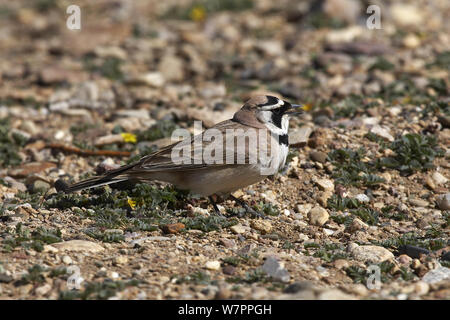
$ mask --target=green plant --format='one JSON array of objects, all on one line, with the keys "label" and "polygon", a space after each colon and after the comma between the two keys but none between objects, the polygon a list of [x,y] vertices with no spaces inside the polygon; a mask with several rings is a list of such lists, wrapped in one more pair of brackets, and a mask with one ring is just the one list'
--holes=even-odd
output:
[{"label": "green plant", "polygon": [[7,251],[11,251],[12,249],[20,246],[28,249],[30,248],[40,252],[44,249],[43,248],[44,244],[49,244],[62,241],[61,235],[61,231],[58,229],[53,230],[40,227],[33,231],[31,231],[23,226],[22,223],[18,223],[10,236],[7,236],[3,241],[3,249]]},{"label": "green plant", "polygon": [[431,78],[433,79],[429,79],[429,82],[428,87],[434,89],[434,91],[436,91],[439,96],[447,96],[450,91],[447,84],[444,79],[437,79]]},{"label": "green plant", "polygon": [[205,284],[204,285],[210,284],[211,280],[210,276],[206,273],[201,271],[197,271],[197,272],[181,277],[177,277],[175,282],[180,284],[183,283]]},{"label": "green plant", "polygon": [[327,203],[327,207],[338,211],[343,211],[347,209],[356,209],[364,206],[364,204],[357,199],[355,198],[342,197],[338,195],[334,194],[328,199]]},{"label": "green plant", "polygon": [[414,233],[410,232],[402,235],[402,236],[392,238],[380,241],[372,241],[373,244],[381,246],[395,250],[398,250],[400,246],[410,245],[419,247],[427,249],[431,251],[435,251],[450,245],[450,241],[447,237],[437,238],[432,238],[420,237]]},{"label": "green plant", "polygon": [[263,202],[261,201],[260,203],[255,206],[254,207],[255,210],[259,212],[261,212],[266,215],[275,216],[276,216],[280,215],[280,211],[278,207],[277,206],[270,203]]},{"label": "green plant", "polygon": [[347,268],[346,267],[345,271],[347,275],[348,276],[352,279],[354,283],[365,283],[367,275],[367,271],[365,269],[355,266],[351,266]]},{"label": "green plant", "polygon": [[10,131],[11,131],[9,119],[0,119],[0,167],[3,166],[17,165],[21,163],[22,159],[18,153],[20,148],[24,146],[27,140],[22,135],[16,134],[10,135]]},{"label": "green plant", "polygon": [[245,283],[249,284],[253,283],[262,282],[264,283],[269,281],[270,279],[267,275],[262,269],[258,268],[252,270],[245,273],[244,277],[231,277],[226,279],[227,282],[236,283],[244,282]]},{"label": "green plant", "polygon": [[328,152],[328,160],[335,166],[332,175],[336,182],[343,185],[363,186],[373,186],[384,182],[384,179],[372,173],[376,168],[373,162],[363,161],[366,157],[366,151],[363,147],[356,150],[345,148],[338,149]]},{"label": "green plant", "polygon": [[381,147],[380,150],[381,151],[382,151],[388,147],[389,143],[382,137],[372,132],[370,132],[366,134],[365,137],[366,138],[371,141],[376,143]]},{"label": "green plant", "polygon": [[345,21],[341,19],[333,18],[331,18],[324,13],[320,11],[314,11],[316,12],[312,12],[305,17],[305,24],[317,29],[328,28],[335,29],[339,29],[344,27],[347,25]]},{"label": "green plant", "polygon": [[312,256],[320,258],[326,262],[330,262],[334,261],[338,259],[343,259],[348,258],[348,255],[343,245],[332,243],[327,243],[329,244],[325,244],[318,248],[318,249]]},{"label": "green plant", "polygon": [[36,264],[28,269],[28,273],[22,276],[21,280],[20,281],[21,284],[26,284],[30,283],[35,284],[43,283],[45,281],[45,277],[43,273],[46,269],[41,266]]},{"label": "green plant", "polygon": [[[71,209],[74,214],[79,214],[92,220],[94,224],[85,231],[87,235],[105,242],[118,242],[123,240],[123,235],[116,233],[105,233],[105,229],[118,229],[132,231],[152,231],[157,230],[159,225],[170,223],[176,218],[174,210],[183,207],[187,194],[172,187],[159,188],[150,184],[142,183],[141,184],[122,186],[128,188],[121,190],[107,188],[103,189],[88,190],[81,194],[56,194],[45,202],[46,208]],[[212,229],[234,222],[226,221],[212,221],[203,221],[207,228]],[[194,228],[203,222],[196,219],[190,227]]]},{"label": "green plant", "polygon": [[84,290],[80,291],[62,291],[59,296],[59,300],[74,300],[72,299],[91,300],[95,299],[100,300],[104,300],[116,295],[118,292],[122,291],[128,287],[133,286],[137,286],[140,282],[136,280],[122,281],[114,281],[107,279],[102,282],[90,282],[85,284]]},{"label": "green plant", "polygon": [[331,214],[330,217],[332,220],[339,224],[344,224],[344,226],[348,227],[352,222],[354,218],[353,216],[349,215],[341,215]]},{"label": "green plant", "polygon": [[44,12],[46,12],[53,8],[57,8],[58,6],[58,1],[56,0],[36,0],[38,1],[34,1],[33,7],[39,11]]},{"label": "green plant", "polygon": [[[327,203],[327,207],[339,211],[347,211],[353,216],[359,217],[363,221],[371,225],[376,225],[379,221],[379,217],[380,213],[378,211],[368,207],[368,204],[359,201],[355,198],[344,198],[338,195],[334,195],[329,198]],[[349,225],[353,219],[349,217],[332,215],[332,217],[335,221],[339,223],[343,223]]]},{"label": "green plant", "polygon": [[399,221],[407,220],[407,218],[408,218],[406,213],[397,210],[393,210],[396,208],[393,206],[388,205],[388,206],[383,207],[381,210],[381,216],[385,218],[394,220]]},{"label": "green plant", "polygon": [[237,224],[238,221],[234,219],[228,220],[227,218],[213,215],[206,217],[198,215],[192,218],[188,217],[181,219],[181,222],[186,225],[186,229],[196,229],[201,230],[204,232],[210,232],[212,231],[230,227],[231,226]]},{"label": "green plant", "polygon": [[227,257],[222,259],[224,263],[230,265],[234,266],[238,266],[241,262],[241,258],[237,256],[233,256],[231,257]]},{"label": "green plant", "polygon": [[135,155],[129,158],[126,162],[128,164],[134,163],[139,161],[141,158],[154,152],[158,149],[157,148],[153,146],[149,147],[147,146],[139,147],[139,144],[138,147],[138,153]]},{"label": "green plant", "polygon": [[429,117],[437,115],[441,115],[450,116],[450,103],[446,101],[432,101],[428,103],[427,103],[425,108],[421,111],[423,117]]},{"label": "green plant", "polygon": [[435,56],[435,60],[431,63],[427,65],[428,68],[432,67],[436,67],[438,68],[447,70],[450,69],[450,51],[442,51],[444,52],[439,53]]},{"label": "green plant", "polygon": [[136,131],[135,133],[137,137],[138,141],[154,141],[162,138],[166,138],[171,136],[173,131],[179,127],[172,121],[168,120],[162,120],[164,121],[159,121],[148,129],[141,131]]},{"label": "green plant", "polygon": [[348,118],[353,118],[356,114],[364,112],[363,108],[365,105],[362,96],[355,95],[351,95],[336,103],[331,104],[331,108],[333,109],[335,118],[339,118],[343,117]]},{"label": "green plant", "polygon": [[[350,266],[344,270],[349,277],[356,283],[363,283],[365,284],[367,280],[371,273],[368,269],[361,268],[356,266]],[[388,261],[384,261],[384,262],[377,264],[380,272],[380,278],[381,282],[386,283],[393,279],[393,277],[390,273],[395,264]]]},{"label": "green plant", "polygon": [[295,245],[289,241],[287,240],[283,243],[282,248],[286,250],[295,249]]},{"label": "green plant", "polygon": [[369,69],[369,71],[371,71],[376,70],[376,69],[385,71],[394,69],[395,67],[395,65],[390,62],[383,57],[381,56],[382,57],[378,57],[376,61],[375,61]]},{"label": "green plant", "polygon": [[235,266],[242,264],[251,264],[259,258],[259,254],[257,250],[252,250],[252,251],[246,254],[240,254],[236,256],[228,257],[222,259],[225,264],[229,264]]},{"label": "green plant", "polygon": [[108,57],[103,60],[100,60],[91,55],[86,55],[83,60],[84,68],[88,71],[92,73],[97,73],[106,78],[113,80],[124,80],[124,75],[121,69],[121,66],[124,60],[114,57]]},{"label": "green plant", "polygon": [[377,163],[378,166],[383,167],[391,168],[399,170],[402,174],[407,175],[414,173],[416,171],[425,171],[434,168],[433,162],[435,158],[444,156],[444,151],[437,146],[437,140],[435,136],[418,134],[406,134],[393,142],[390,147],[395,152],[395,156],[383,158]]}]

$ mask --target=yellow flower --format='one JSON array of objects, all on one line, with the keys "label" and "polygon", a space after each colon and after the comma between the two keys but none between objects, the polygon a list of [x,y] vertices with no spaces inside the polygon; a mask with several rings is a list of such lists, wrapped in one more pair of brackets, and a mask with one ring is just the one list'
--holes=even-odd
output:
[{"label": "yellow flower", "polygon": [[137,138],[135,134],[129,133],[121,133],[121,135],[124,141],[128,143],[128,142],[132,143],[136,143],[137,142]]},{"label": "yellow flower", "polygon": [[303,105],[302,108],[302,109],[306,111],[310,111],[313,107],[314,106],[310,103],[307,103]]},{"label": "yellow flower", "polygon": [[127,199],[128,203],[130,206],[132,210],[134,210],[136,206],[136,201],[135,201],[128,197]]},{"label": "yellow flower", "polygon": [[191,20],[198,22],[198,21],[202,21],[205,19],[206,15],[206,11],[204,7],[200,5],[196,6],[194,6],[190,12],[189,17],[190,15]]}]

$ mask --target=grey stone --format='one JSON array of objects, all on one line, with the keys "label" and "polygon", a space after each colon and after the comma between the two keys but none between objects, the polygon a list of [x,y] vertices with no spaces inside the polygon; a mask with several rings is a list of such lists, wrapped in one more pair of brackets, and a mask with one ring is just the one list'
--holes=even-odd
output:
[{"label": "grey stone", "polygon": [[350,300],[354,299],[354,297],[343,292],[337,289],[329,289],[331,290],[327,290],[319,294],[317,298],[319,300]]},{"label": "grey stone", "polygon": [[355,245],[349,250],[355,259],[360,261],[372,263],[380,263],[394,258],[394,255],[388,250],[384,248],[379,246],[369,245],[357,246],[359,245]]},{"label": "grey stone", "polygon": [[310,156],[313,161],[316,161],[321,163],[325,163],[327,159],[327,154],[323,152],[317,151],[313,151],[315,152],[311,152]]},{"label": "grey stone", "polygon": [[440,173],[436,171],[432,174],[432,178],[437,185],[443,185],[447,183],[448,181],[448,179]]},{"label": "grey stone", "polygon": [[325,224],[328,221],[329,217],[327,210],[319,206],[315,207],[309,211],[308,215],[310,223],[314,225],[321,226]]},{"label": "grey stone", "polygon": [[94,242],[83,240],[70,240],[68,241],[54,243],[51,245],[59,250],[66,251],[73,251],[88,252],[95,253],[103,251],[104,249],[102,246]]},{"label": "grey stone", "polygon": [[293,130],[293,131],[289,133],[289,145],[295,147],[302,146],[306,145],[307,141],[313,130],[310,126],[304,126],[299,129]]},{"label": "grey stone", "polygon": [[381,137],[391,142],[394,141],[394,137],[390,134],[389,128],[382,126],[376,125],[370,129],[370,132],[376,134]]},{"label": "grey stone", "polygon": [[421,199],[410,199],[409,202],[413,205],[417,207],[427,207],[429,204],[429,202]]},{"label": "grey stone", "polygon": [[268,257],[262,267],[262,269],[267,275],[271,277],[275,280],[283,282],[288,282],[290,278],[289,272],[281,266],[281,265],[278,260],[273,257]]},{"label": "grey stone", "polygon": [[4,273],[1,273],[0,276],[0,283],[9,283],[13,281],[13,277]]},{"label": "grey stone", "polygon": [[310,290],[314,287],[312,283],[308,281],[298,281],[300,282],[295,282],[286,287],[283,292],[285,293],[292,294],[305,290]]},{"label": "grey stone", "polygon": [[439,282],[443,280],[450,279],[450,269],[446,267],[439,267],[435,269],[428,272],[423,276],[422,280],[425,282],[430,284]]},{"label": "grey stone", "polygon": [[24,192],[27,190],[26,185],[18,181],[11,177],[7,176],[3,178],[4,181],[8,183],[11,187],[20,191]]},{"label": "grey stone", "polygon": [[179,58],[177,56],[171,55],[165,55],[161,60],[158,67],[159,70],[165,79],[169,81],[180,81],[184,79],[184,74],[183,61]]},{"label": "grey stone", "polygon": [[450,193],[446,193],[446,194],[439,195],[436,201],[438,207],[442,210],[450,210]]}]

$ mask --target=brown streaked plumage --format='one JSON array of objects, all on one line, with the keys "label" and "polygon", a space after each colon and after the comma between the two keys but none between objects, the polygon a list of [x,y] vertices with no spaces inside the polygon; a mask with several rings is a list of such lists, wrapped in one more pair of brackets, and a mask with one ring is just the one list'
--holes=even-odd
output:
[{"label": "brown streaked plumage", "polygon": [[[137,181],[146,181],[157,180],[171,183],[178,187],[203,196],[210,196],[214,194],[226,195],[238,189],[255,183],[263,179],[268,175],[261,174],[266,168],[273,167],[276,171],[285,164],[287,153],[287,136],[289,111],[297,106],[271,96],[256,96],[247,101],[239,111],[235,113],[233,119],[221,122],[206,130],[201,134],[165,147],[158,151],[144,157],[140,161],[108,172],[102,176],[96,177],[61,188],[66,192],[71,192],[119,182],[128,180]],[[208,147],[215,150],[218,146],[220,143],[223,151],[222,163],[210,163],[202,157],[197,164],[195,156],[204,153],[196,153],[200,147],[204,150]],[[191,150],[189,163],[173,162],[172,152],[190,144]],[[194,141],[214,133],[223,133],[223,140],[202,141],[200,145]],[[236,141],[242,142],[243,136],[255,134],[252,132],[256,132],[256,150],[249,139],[244,139],[245,147]],[[245,159],[245,163],[227,163],[227,154],[235,160],[239,157]],[[262,142],[267,150],[267,158],[259,157]],[[225,139],[231,139],[236,143],[232,146],[228,145]],[[230,137],[226,133],[230,130],[236,133]],[[266,142],[259,139],[267,137]],[[218,207],[213,203],[216,212]]]}]

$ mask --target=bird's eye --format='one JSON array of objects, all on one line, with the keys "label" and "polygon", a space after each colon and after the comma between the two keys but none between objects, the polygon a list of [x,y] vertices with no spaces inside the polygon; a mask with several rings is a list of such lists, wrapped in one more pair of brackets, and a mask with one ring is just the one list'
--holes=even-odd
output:
[{"label": "bird's eye", "polygon": [[277,114],[280,114],[282,112],[281,109],[282,108],[275,108],[277,109],[274,109],[271,111]]}]

